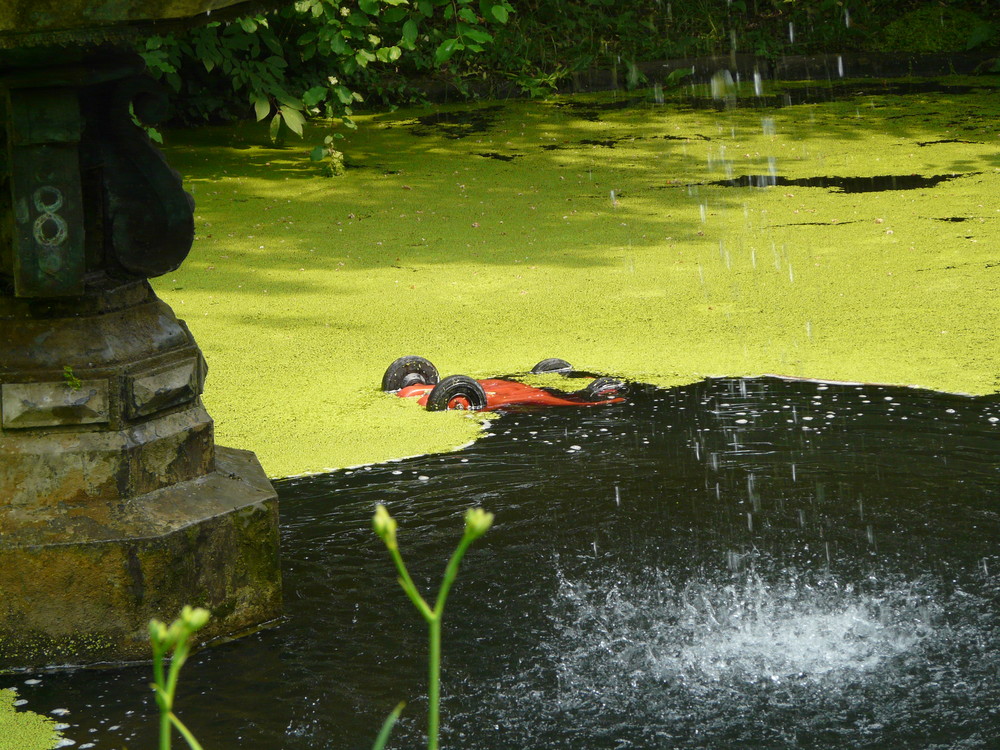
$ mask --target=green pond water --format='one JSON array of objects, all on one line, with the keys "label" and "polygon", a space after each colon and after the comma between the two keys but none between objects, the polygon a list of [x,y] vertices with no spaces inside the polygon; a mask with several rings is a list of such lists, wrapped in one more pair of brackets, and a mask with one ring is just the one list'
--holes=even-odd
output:
[{"label": "green pond water", "polygon": [[443,375],[459,373],[480,377],[525,370],[544,357],[561,357],[581,368],[668,386],[693,382],[707,375],[785,375],[901,384],[980,394],[1000,391],[997,229],[1000,187],[1000,103],[995,76],[926,82],[860,81],[783,84],[742,82],[739,98],[712,100],[707,86],[662,93],[652,91],[404,110],[360,118],[360,129],[339,142],[353,167],[343,178],[327,179],[304,155],[328,131],[314,127],[300,146],[267,150],[261,128],[219,128],[168,134],[168,155],[197,199],[198,239],[184,268],[156,281],[157,291],[186,319],[212,366],[205,398],[221,443],[254,448],[271,476],[288,476],[455,448],[476,437],[480,424],[458,415],[431,415],[379,393],[380,374],[397,357],[415,353],[432,360]]},{"label": "green pond water", "polygon": [[[468,450],[282,484],[289,620],[279,628],[205,654],[190,667],[183,713],[212,747],[356,747],[399,699],[412,699],[399,746],[419,744],[422,638],[367,527],[372,505],[385,500],[413,531],[414,563],[429,584],[451,542],[448,525],[471,503],[497,511],[496,543],[469,558],[468,582],[456,598],[445,733],[449,745],[473,747],[951,747],[988,748],[997,733],[995,537],[998,363],[997,228],[1000,169],[996,78],[945,80],[928,89],[900,81],[771,87],[757,97],[750,82],[728,103],[697,91],[647,92],[416,110],[368,116],[343,144],[353,167],[343,179],[326,179],[294,149],[264,149],[255,129],[231,128],[168,134],[168,153],[198,200],[199,239],[185,268],[156,281],[157,291],[189,322],[212,367],[206,398],[221,443],[256,449],[272,476],[287,476],[445,450],[484,437]],[[431,414],[378,391],[382,370],[399,355],[427,355],[444,374],[497,375],[558,355],[581,367],[675,390],[638,389],[631,405],[599,412],[510,416],[486,422],[456,413]],[[146,668],[8,677],[27,707],[57,717],[79,747],[145,746],[154,735]],[[706,375],[753,376],[764,372],[854,382],[858,385],[787,385],[768,379],[700,381]],[[975,398],[865,384],[915,384]],[[833,394],[858,411],[816,402]]]}]

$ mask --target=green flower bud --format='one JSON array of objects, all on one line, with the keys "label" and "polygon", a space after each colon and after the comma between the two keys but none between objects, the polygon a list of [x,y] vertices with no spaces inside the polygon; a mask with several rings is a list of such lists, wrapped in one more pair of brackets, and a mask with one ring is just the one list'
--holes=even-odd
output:
[{"label": "green flower bud", "polygon": [[466,523],[465,530],[465,534],[473,539],[475,539],[483,535],[491,526],[495,515],[480,508],[471,508],[467,510],[465,518]]},{"label": "green flower bud", "polygon": [[186,604],[181,611],[181,619],[188,630],[193,633],[203,627],[208,621],[210,617],[210,613],[207,609],[201,608],[193,608]]},{"label": "green flower bud", "polygon": [[389,514],[384,505],[378,503],[373,519],[373,527],[375,532],[383,541],[390,550],[394,550],[398,548],[396,537],[397,522]]},{"label": "green flower bud", "polygon": [[161,644],[166,640],[168,631],[166,625],[162,622],[155,618],[150,620],[149,625],[149,630],[151,641],[157,644]]}]

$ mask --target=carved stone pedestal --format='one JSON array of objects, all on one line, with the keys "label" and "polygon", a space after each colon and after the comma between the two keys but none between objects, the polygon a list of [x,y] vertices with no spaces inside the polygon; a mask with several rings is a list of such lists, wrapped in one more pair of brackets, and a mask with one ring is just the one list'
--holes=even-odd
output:
[{"label": "carved stone pedestal", "polygon": [[0,12],[0,669],[148,659],[148,619],[173,620],[184,603],[208,608],[214,615],[199,637],[237,636],[278,617],[281,605],[277,497],[252,453],[215,447],[212,421],[200,402],[207,366],[188,329],[152,291],[146,279],[178,268],[191,247],[194,232],[192,201],[132,116],[154,122],[162,113],[157,95],[134,54],[104,45],[43,47],[36,34],[29,49],[4,49],[4,16]]}]

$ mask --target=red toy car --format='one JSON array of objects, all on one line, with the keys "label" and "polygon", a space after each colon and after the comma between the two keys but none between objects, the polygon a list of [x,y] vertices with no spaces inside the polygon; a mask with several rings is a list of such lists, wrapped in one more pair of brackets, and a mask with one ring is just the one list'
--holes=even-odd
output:
[{"label": "red toy car", "polygon": [[396,360],[387,369],[382,381],[382,390],[406,398],[417,398],[419,404],[433,411],[453,409],[476,410],[493,410],[516,406],[590,406],[621,402],[625,383],[621,380],[609,377],[596,377],[589,373],[576,372],[568,362],[560,359],[545,359],[531,369],[532,374],[557,372],[571,378],[593,378],[584,389],[573,392],[531,386],[510,377],[478,380],[462,375],[452,375],[440,380],[437,370],[431,362],[419,356],[406,356]]}]

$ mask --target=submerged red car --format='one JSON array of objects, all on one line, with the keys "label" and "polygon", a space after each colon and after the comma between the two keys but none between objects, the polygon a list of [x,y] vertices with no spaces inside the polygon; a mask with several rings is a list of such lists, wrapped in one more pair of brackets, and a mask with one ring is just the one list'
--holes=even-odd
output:
[{"label": "submerged red car", "polygon": [[454,409],[475,410],[491,410],[521,406],[594,406],[624,401],[622,394],[626,386],[625,381],[610,377],[597,377],[592,374],[574,371],[570,363],[560,359],[547,359],[535,364],[530,374],[557,372],[568,378],[586,378],[591,381],[581,390],[570,391],[532,386],[516,380],[515,376],[478,380],[462,375],[453,375],[440,379],[437,369],[430,361],[418,356],[406,356],[396,360],[387,368],[382,381],[382,390],[406,398],[417,398],[419,404],[433,411]]}]

